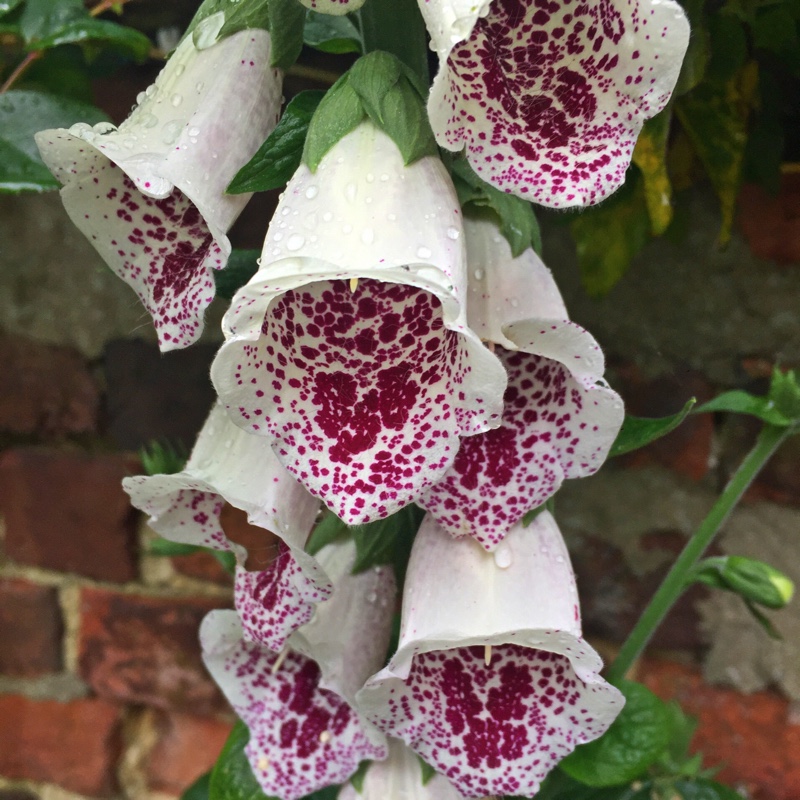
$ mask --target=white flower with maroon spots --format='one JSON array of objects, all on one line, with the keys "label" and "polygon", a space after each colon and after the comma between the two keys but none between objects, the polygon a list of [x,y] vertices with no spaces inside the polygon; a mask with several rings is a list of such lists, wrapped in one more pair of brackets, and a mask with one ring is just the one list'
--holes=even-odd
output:
[{"label": "white flower with maroon spots", "polygon": [[354,576],[349,574],[356,552],[351,541],[326,547],[317,555],[336,585],[331,599],[318,606],[313,621],[294,634],[287,650],[279,654],[244,638],[236,612],[215,610],[205,618],[200,634],[206,666],[248,728],[251,736],[245,751],[257,779],[267,796],[288,800],[303,797],[319,789],[349,779],[362,760],[384,759],[387,755],[385,737],[360,715],[354,704],[355,690],[383,663],[388,643],[396,591],[391,568],[379,567]]},{"label": "white flower with maroon spots", "polygon": [[363,123],[326,153],[315,175],[302,165],[290,182],[271,223],[263,249],[260,271],[234,298],[223,323],[227,338],[212,367],[212,381],[236,424],[268,437],[284,466],[350,525],[388,516],[411,501],[450,468],[461,438],[498,425],[507,378],[501,364],[466,325],[466,268],[460,209],[452,184],[440,160],[427,156],[406,167],[394,142],[370,123]]},{"label": "white flower with maroon spots", "polygon": [[399,738],[450,781],[466,798],[505,794],[531,797],[547,773],[578,745],[601,736],[623,707],[624,697],[598,675],[603,662],[582,638],[577,594],[566,548],[551,514],[543,511],[527,528],[515,527],[495,555],[489,554],[469,538],[453,539],[427,515],[415,539],[405,584],[399,649],[384,670],[369,679],[357,698],[364,715],[388,735]]},{"label": "white flower with maroon spots", "polygon": [[532,249],[514,259],[508,244],[493,221],[483,218],[466,218],[465,227],[470,273],[469,317],[471,326],[481,338],[497,345],[495,352],[506,367],[509,379],[501,425],[494,430],[464,439],[451,469],[417,501],[453,536],[472,535],[488,550],[493,550],[527,511],[540,505],[558,490],[564,479],[583,477],[595,473],[603,463],[625,417],[621,398],[602,381],[605,359],[593,336],[570,321],[553,277]]},{"label": "white flower with maroon spots", "polygon": [[429,117],[439,145],[455,152],[466,147],[468,160],[479,175],[490,184],[531,201],[552,207],[567,207],[597,203],[622,185],[635,143],[644,121],[664,108],[674,88],[688,41],[689,25],[679,5],[670,0],[418,0],[441,63],[428,102]]},{"label": "white flower with maroon spots", "polygon": [[420,759],[404,743],[396,739],[388,739],[389,756],[385,761],[372,763],[368,768],[359,792],[349,783],[339,792],[338,800],[462,800],[462,795],[442,775],[434,774],[424,785]]},{"label": "white flower with maroon spots", "polygon": [[[291,633],[311,618],[315,604],[329,597],[332,589],[329,577],[316,561],[303,550],[320,505],[280,464],[264,438],[250,435],[233,425],[222,407],[217,404],[212,411],[199,436],[186,468],[181,473],[125,478],[122,485],[134,506],[150,515],[149,525],[168,540],[232,552],[236,555],[235,602],[242,619],[246,636],[279,651]],[[226,503],[247,513],[250,523],[264,530],[265,547],[274,547],[274,539],[267,531],[279,536],[278,551],[266,570],[246,571],[247,549],[226,537],[220,518]]]},{"label": "white flower with maroon spots", "polygon": [[211,271],[225,267],[231,249],[226,233],[251,196],[224,194],[233,176],[250,158],[276,124],[281,102],[282,75],[269,67],[271,48],[268,32],[254,29],[237,33],[200,52],[186,36],[151,87],[140,96],[138,105],[118,129],[104,123],[93,128],[81,122],[71,128],[40,131],[35,137],[45,163],[62,184],[61,195],[68,215],[117,275],[134,289],[153,318],[162,351],[187,347],[202,333],[204,312],[216,293]]}]

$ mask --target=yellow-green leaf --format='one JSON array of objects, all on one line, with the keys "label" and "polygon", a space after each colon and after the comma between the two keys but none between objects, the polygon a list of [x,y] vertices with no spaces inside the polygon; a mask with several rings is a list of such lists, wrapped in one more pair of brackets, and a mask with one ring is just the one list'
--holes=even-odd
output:
[{"label": "yellow-green leaf", "polygon": [[652,233],[657,236],[663,234],[671,222],[673,214],[672,199],[672,188],[666,162],[667,146],[671,117],[671,107],[668,107],[645,124],[637,141],[633,155],[633,162],[639,167],[643,180],[643,187]]}]

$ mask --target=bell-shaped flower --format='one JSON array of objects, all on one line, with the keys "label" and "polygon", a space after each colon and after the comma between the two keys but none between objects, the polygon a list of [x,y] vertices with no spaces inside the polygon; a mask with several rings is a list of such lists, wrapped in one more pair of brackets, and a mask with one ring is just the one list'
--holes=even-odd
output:
[{"label": "bell-shaped flower", "polygon": [[597,203],[621,185],[643,122],[664,108],[674,88],[688,42],[689,26],[681,7],[673,0],[608,0],[604,2],[532,2],[528,0],[418,0],[441,64],[428,100],[429,117],[439,145],[456,152],[466,147],[468,161],[485,181],[505,191],[546,206],[564,207]]},{"label": "bell-shaped flower", "polygon": [[385,761],[372,763],[368,768],[359,791],[350,783],[344,786],[338,795],[338,800],[462,800],[462,795],[441,774],[434,774],[423,784],[422,765],[419,758],[403,743],[397,739],[390,738],[388,742],[389,755]]},{"label": "bell-shaped flower", "polygon": [[222,324],[227,338],[212,367],[213,384],[236,424],[269,438],[284,466],[350,525],[387,516],[407,504],[447,471],[454,460],[460,437],[481,432],[499,424],[506,379],[501,363],[466,325],[466,266],[459,203],[443,164],[431,155],[406,166],[394,141],[370,122],[363,122],[328,151],[314,174],[303,164],[287,186],[268,231],[259,272],[236,295]]},{"label": "bell-shaped flower", "polygon": [[318,555],[321,564],[332,577],[335,588],[331,599],[317,606],[313,620],[295,633],[286,649],[280,654],[244,637],[240,620],[234,611],[212,611],[204,620],[200,634],[205,664],[235,710],[251,731],[246,753],[254,774],[266,795],[284,800],[296,800],[324,787],[346,781],[364,760],[381,760],[387,756],[386,738],[361,716],[354,703],[355,690],[384,662],[394,610],[396,589],[391,568],[377,567],[357,575],[350,574],[356,552],[352,541],[327,545]]},{"label": "bell-shaped flower", "polygon": [[[315,604],[329,596],[332,588],[329,578],[316,560],[305,552],[304,547],[319,510],[319,503],[281,466],[263,437],[252,436],[233,425],[222,406],[216,404],[202,430],[187,465],[181,473],[131,477],[123,480],[123,486],[134,506],[150,514],[150,527],[168,540],[232,552],[236,555],[235,602],[243,621],[246,635],[276,650],[280,650],[291,633],[311,618]],[[279,537],[278,552],[266,569],[255,571],[246,570],[247,549],[227,538],[220,520],[226,503],[247,513],[249,522],[264,530],[264,541],[269,542],[268,530]]]},{"label": "bell-shaped flower", "polygon": [[202,332],[204,312],[214,297],[215,289],[212,271],[225,267],[231,248],[226,233],[249,200],[250,195],[227,195],[224,191],[238,170],[250,159],[277,122],[281,102],[282,74],[270,68],[271,43],[266,30],[243,30],[199,52],[187,35],[152,85],[138,97],[138,104],[118,129],[107,123],[41,131],[35,136],[44,162],[63,185],[61,196],[68,215],[117,275],[134,289],[153,319],[162,351],[190,346]]},{"label": "bell-shaped flower", "polygon": [[451,469],[418,500],[452,536],[472,535],[488,550],[493,550],[525,513],[545,502],[565,480],[593,474],[603,463],[625,417],[621,398],[603,382],[604,361],[602,351],[590,334],[570,320],[551,274],[531,248],[516,258],[494,222],[488,217],[467,217],[465,227],[470,272],[469,323],[481,338],[493,344],[509,375],[502,421],[498,428],[464,439]]},{"label": "bell-shaped flower", "polygon": [[450,781],[466,797],[534,795],[546,774],[578,745],[601,736],[625,703],[620,692],[600,678],[601,659],[582,638],[577,592],[566,548],[552,516],[545,510],[526,529],[516,525],[496,554],[489,554],[469,538],[453,539],[427,515],[415,539],[405,583],[399,648],[387,667],[369,680],[357,699],[364,714],[388,735],[399,738]]}]

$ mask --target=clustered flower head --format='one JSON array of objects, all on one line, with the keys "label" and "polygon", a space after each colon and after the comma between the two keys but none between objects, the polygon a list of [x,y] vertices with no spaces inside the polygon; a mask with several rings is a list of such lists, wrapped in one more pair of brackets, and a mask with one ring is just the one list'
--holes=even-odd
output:
[{"label": "clustered flower head", "polygon": [[[624,417],[620,397],[603,381],[604,357],[593,336],[570,320],[553,277],[530,244],[511,240],[496,211],[460,197],[432,142],[465,157],[479,177],[497,189],[556,208],[597,202],[620,185],[642,122],[663,108],[674,86],[689,33],[685,17],[673,0],[419,0],[440,65],[424,112],[421,95],[398,65],[385,86],[354,81],[333,87],[350,119],[313,159],[308,155],[289,182],[267,231],[257,273],[232,298],[211,376],[219,397],[182,472],[125,479],[124,488],[162,537],[235,554],[235,609],[209,613],[200,632],[206,665],[250,731],[245,755],[267,796],[295,800],[328,786],[344,784],[339,798],[445,800],[496,795],[533,796],[554,766],[577,746],[603,735],[623,706],[623,695],[600,677],[601,659],[582,638],[577,590],[564,541],[546,503],[565,480],[593,474],[606,458]],[[65,209],[115,271],[134,288],[152,315],[162,349],[185,347],[197,339],[214,290],[211,270],[224,268],[231,249],[226,234],[248,197],[224,192],[277,122],[281,88],[267,31],[257,27],[223,35],[224,17],[205,18],[202,36],[187,36],[120,128],[80,126],[37,134],[43,157],[62,183]],[[315,537],[324,506],[351,527],[384,519],[412,503],[424,510],[400,587],[392,565],[362,565],[354,536]],[[256,535],[245,547],[225,525],[229,509],[245,514]],[[365,0],[302,0],[319,13],[349,14]],[[419,121],[411,133],[395,115],[400,106]],[[400,608],[399,642],[388,651],[396,609]],[[371,763],[356,785],[348,781],[364,762]],[[423,761],[437,774],[423,781]]]}]

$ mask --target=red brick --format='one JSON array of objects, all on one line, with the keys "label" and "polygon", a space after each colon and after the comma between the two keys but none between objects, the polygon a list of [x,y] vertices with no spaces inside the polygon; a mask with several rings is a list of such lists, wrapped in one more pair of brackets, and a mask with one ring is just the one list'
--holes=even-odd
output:
[{"label": "red brick", "polygon": [[745,185],[741,190],[738,201],[739,207],[738,221],[740,228],[752,251],[756,256],[783,264],[791,264],[800,262],[800,174],[794,173],[782,174],[781,184],[778,194],[774,196],[758,185]]},{"label": "red brick", "polygon": [[229,604],[215,599],[195,597],[156,597],[135,595],[101,589],[84,588],[81,592],[79,642],[79,673],[100,696],[126,702],[141,703],[167,709],[190,710],[203,714],[228,707],[202,664],[198,635],[199,626],[207,611]]},{"label": "red brick", "polygon": [[57,592],[54,588],[39,585],[23,580],[0,580],[0,674],[22,677],[31,677],[58,671],[62,668],[62,645],[63,627]]},{"label": "red brick", "polygon": [[147,767],[149,787],[154,790],[179,795],[214,764],[232,728],[232,723],[216,719],[180,713],[160,713],[157,719],[159,738],[157,744],[151,752]]},{"label": "red brick", "polygon": [[136,539],[136,514],[121,487],[121,479],[137,469],[133,459],[117,454],[93,455],[42,448],[22,448],[8,451],[0,457],[0,506],[6,521],[6,556],[18,563],[78,574],[99,580],[122,583],[137,577]]},{"label": "red brick", "polygon": [[641,674],[644,683],[662,698],[677,700],[686,712],[698,718],[698,727],[692,742],[692,751],[703,752],[705,766],[724,765],[717,777],[722,783],[744,785],[751,800],[796,800],[800,795],[800,726],[789,724],[788,701],[767,691],[745,696],[733,690],[705,685],[699,671],[676,664],[649,660],[642,665]]},{"label": "red brick", "polygon": [[[699,372],[687,369],[651,380],[645,379],[634,364],[624,364],[614,367],[615,384],[626,404],[626,412],[640,417],[664,417],[678,412],[691,397],[696,397],[699,404],[711,398],[712,392],[710,385]],[[623,465],[637,467],[657,463],[668,467],[695,480],[701,479],[708,472],[713,432],[713,420],[711,415],[689,416],[677,429],[647,446],[620,458]]]},{"label": "red brick", "polygon": [[98,426],[99,392],[86,364],[78,353],[68,348],[49,346],[18,337],[2,336],[0,340],[0,429],[19,434],[37,434],[48,436],[94,432]]},{"label": "red brick", "polygon": [[205,552],[198,552],[192,554],[180,556],[173,556],[171,559],[174,569],[185,576],[225,586],[232,584],[232,577],[212,554]]},{"label": "red brick", "polygon": [[65,703],[50,700],[36,701],[17,695],[0,695],[0,775],[12,779],[25,779],[53,783],[71,791],[95,797],[110,797],[116,790],[116,764],[121,752],[121,712],[118,707],[97,699],[80,699]]}]

